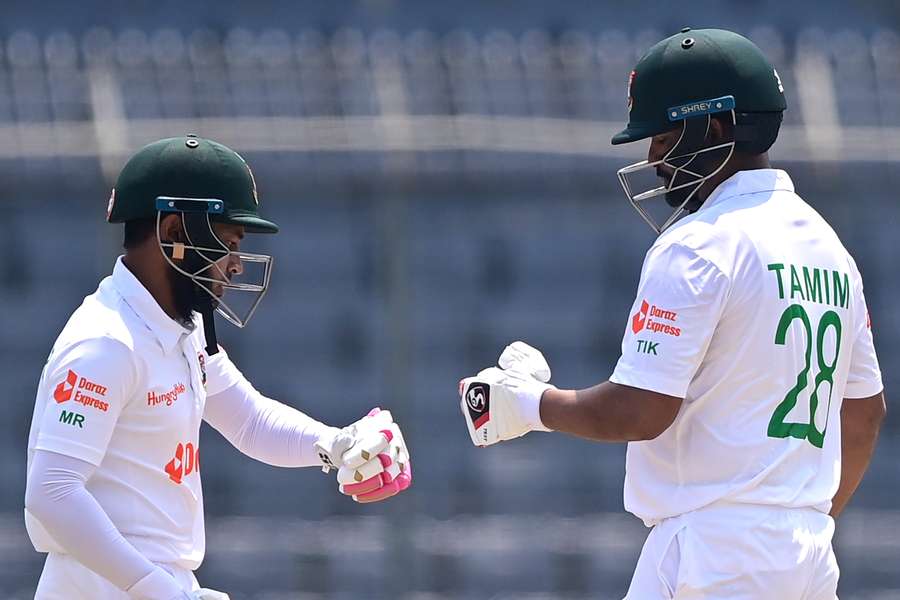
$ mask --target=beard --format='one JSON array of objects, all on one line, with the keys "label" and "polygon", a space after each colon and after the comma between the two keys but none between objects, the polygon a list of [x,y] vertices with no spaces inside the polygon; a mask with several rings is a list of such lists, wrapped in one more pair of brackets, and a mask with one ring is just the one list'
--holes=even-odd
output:
[{"label": "beard", "polygon": [[196,282],[174,269],[169,269],[168,274],[170,286],[173,292],[175,307],[179,322],[187,327],[193,324],[193,312],[202,312],[208,308],[214,311],[219,306],[219,300],[212,294],[201,287],[207,285],[203,282]]},{"label": "beard", "polygon": [[184,325],[193,324],[193,313],[196,307],[198,300],[198,295],[203,293],[190,278],[180,273],[173,268],[169,268],[167,271],[169,281],[173,294],[175,310],[178,316],[178,320]]},{"label": "beard", "polygon": [[[662,177],[667,187],[671,184],[674,188],[680,185],[685,185],[685,187],[674,189],[665,193],[665,198],[666,202],[670,207],[675,208],[683,207],[686,211],[693,212],[703,203],[697,199],[697,195],[695,191],[701,183],[689,184],[696,181],[696,178],[684,174],[680,172],[675,175],[674,183],[670,177]],[[685,205],[685,202],[692,193],[693,197]]]},{"label": "beard", "polygon": [[673,208],[680,208],[694,188],[691,186],[671,191],[665,193],[665,199],[668,205]]},{"label": "beard", "polygon": [[[699,181],[693,176],[678,170],[674,176],[673,188],[681,185],[695,183],[681,188],[666,192],[665,197],[667,204],[673,208],[683,207],[687,212],[692,213],[698,210],[706,198],[701,198],[699,188],[706,184],[706,181]],[[708,176],[722,167],[722,161],[728,159],[729,152],[727,148],[695,154],[693,158],[685,161],[691,170],[703,175]],[[672,179],[664,177],[667,187]],[[690,200],[685,204],[685,200],[690,196]]]}]

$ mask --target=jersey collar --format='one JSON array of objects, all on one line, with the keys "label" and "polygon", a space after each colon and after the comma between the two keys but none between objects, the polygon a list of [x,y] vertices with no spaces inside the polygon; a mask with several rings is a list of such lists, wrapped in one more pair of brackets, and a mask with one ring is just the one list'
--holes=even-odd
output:
[{"label": "jersey collar", "polygon": [[166,354],[175,347],[183,335],[191,332],[166,314],[149,292],[124,264],[121,255],[117,260],[113,269],[112,280],[113,284],[121,296],[129,306],[154,334]]},{"label": "jersey collar", "polygon": [[697,212],[700,212],[729,198],[749,194],[779,191],[794,192],[794,185],[788,174],[784,171],[779,169],[755,169],[753,170],[739,171],[718,185]]}]

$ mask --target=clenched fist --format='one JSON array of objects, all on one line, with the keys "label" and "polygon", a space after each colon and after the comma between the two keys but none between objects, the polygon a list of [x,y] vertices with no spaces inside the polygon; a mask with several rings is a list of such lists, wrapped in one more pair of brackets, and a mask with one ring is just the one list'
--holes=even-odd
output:
[{"label": "clenched fist", "polygon": [[316,442],[316,447],[326,472],[333,468],[338,470],[337,479],[341,493],[352,496],[355,501],[362,503],[384,500],[408,488],[412,481],[412,472],[408,450],[399,427],[393,420],[390,412],[376,407],[360,420],[338,431],[333,437]]},{"label": "clenched fist", "polygon": [[459,383],[460,405],[473,444],[480,447],[515,438],[534,430],[549,431],[540,421],[540,402],[544,391],[555,386],[548,384],[551,374],[549,365],[540,351],[520,341],[508,345],[498,360],[499,367],[490,367],[479,372],[476,376],[465,378]]}]

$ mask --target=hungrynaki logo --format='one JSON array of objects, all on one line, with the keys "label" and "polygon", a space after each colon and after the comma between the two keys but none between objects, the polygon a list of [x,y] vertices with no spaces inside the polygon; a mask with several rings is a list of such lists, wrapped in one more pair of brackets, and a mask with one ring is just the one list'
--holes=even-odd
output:
[{"label": "hungrynaki logo", "polygon": [[681,328],[677,326],[671,325],[665,322],[675,322],[677,319],[677,312],[661,308],[656,305],[652,305],[645,300],[642,300],[641,307],[638,312],[632,315],[631,330],[636,334],[646,329],[648,331],[676,337],[681,336]]},{"label": "hungrynaki logo", "polygon": [[172,388],[167,391],[158,393],[154,391],[149,391],[147,394],[147,406],[156,406],[163,403],[167,406],[171,406],[178,398],[178,396],[184,393],[186,389],[185,385],[180,382],[175,384]]},{"label": "hungrynaki logo", "polygon": [[65,380],[59,383],[54,390],[54,398],[57,403],[62,403],[72,400],[87,407],[91,407],[106,413],[110,407],[107,402],[100,400],[97,396],[106,397],[108,388],[80,376],[72,370],[68,370]]}]

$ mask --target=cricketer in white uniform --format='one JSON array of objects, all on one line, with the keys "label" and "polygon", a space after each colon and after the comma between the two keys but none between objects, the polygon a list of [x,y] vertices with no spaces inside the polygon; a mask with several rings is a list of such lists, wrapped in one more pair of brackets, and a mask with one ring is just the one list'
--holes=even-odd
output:
[{"label": "cricketer in white uniform", "polygon": [[[831,546],[835,516],[848,501],[868,465],[884,410],[882,384],[859,270],[831,227],[797,195],[787,173],[769,167],[766,152],[775,140],[785,106],[782,85],[774,69],[750,41],[726,30],[684,30],[649,49],[629,77],[629,125],[612,143],[652,138],[649,159],[618,172],[630,201],[660,235],[647,253],[617,364],[608,382],[578,392],[551,387],[549,367],[540,352],[519,341],[506,348],[496,366],[462,381],[462,407],[474,444],[485,445],[536,430],[559,430],[603,441],[628,441],[624,495],[625,507],[653,528],[642,551],[627,596],[629,600],[680,599],[835,599],[839,572]],[[645,192],[633,191],[632,176],[653,168],[665,185]],[[643,202],[661,195],[676,212],[659,225]]]},{"label": "cricketer in white uniform", "polygon": [[[276,232],[278,227],[257,215],[258,200],[252,174],[240,155],[215,142],[191,136],[161,140],[140,150],[121,171],[111,200],[108,221],[126,223],[126,254],[71,317],[53,347],[39,383],[29,440],[25,519],[35,549],[48,555],[35,597],[39,600],[159,599],[227,599],[227,594],[201,588],[192,573],[204,560],[205,540],[199,428],[204,419],[243,453],[277,466],[337,468],[340,491],[360,502],[383,500],[410,486],[409,455],[389,412],[376,410],[346,429],[330,427],[257,392],[215,342],[213,309],[243,327],[268,285],[271,257],[237,251],[243,232]],[[255,295],[250,309],[240,313],[225,301],[225,290]],[[264,268],[258,282],[243,280],[245,266],[254,262]]]}]

